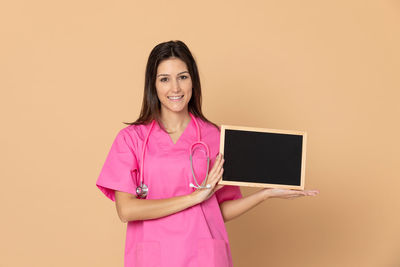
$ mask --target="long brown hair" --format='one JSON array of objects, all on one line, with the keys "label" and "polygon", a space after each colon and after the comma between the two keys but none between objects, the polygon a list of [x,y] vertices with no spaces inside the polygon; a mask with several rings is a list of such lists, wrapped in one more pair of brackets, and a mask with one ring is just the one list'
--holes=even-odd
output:
[{"label": "long brown hair", "polygon": [[178,40],[174,41],[162,42],[154,47],[150,54],[147,62],[145,76],[144,93],[141,110],[139,117],[136,121],[130,123],[122,122],[129,125],[149,124],[154,118],[162,129],[166,131],[161,122],[161,105],[158,98],[155,84],[158,65],[162,61],[172,57],[178,58],[185,62],[188,68],[189,73],[192,80],[192,95],[188,105],[188,111],[190,112],[204,121],[210,123],[220,130],[218,126],[207,119],[203,114],[201,109],[202,99],[200,79],[196,62],[189,49],[183,42]]}]

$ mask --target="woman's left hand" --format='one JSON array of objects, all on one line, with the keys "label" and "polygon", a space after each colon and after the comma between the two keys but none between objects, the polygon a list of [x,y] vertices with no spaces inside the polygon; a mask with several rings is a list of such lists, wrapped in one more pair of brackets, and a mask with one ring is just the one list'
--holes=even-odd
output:
[{"label": "woman's left hand", "polygon": [[218,182],[221,180],[223,172],[223,167],[222,167],[224,162],[223,155],[219,154],[216,159],[213,166],[208,175],[207,181],[205,180],[203,181],[202,186],[210,185],[209,186],[208,188],[200,188],[193,192],[192,194],[194,194],[199,203],[200,203],[206,200],[212,196],[215,192],[223,187],[223,185],[218,185]]},{"label": "woman's left hand", "polygon": [[291,199],[306,196],[315,196],[319,194],[319,190],[292,190],[288,189],[270,188],[266,188],[261,190],[264,193],[265,199],[270,198],[274,198]]}]

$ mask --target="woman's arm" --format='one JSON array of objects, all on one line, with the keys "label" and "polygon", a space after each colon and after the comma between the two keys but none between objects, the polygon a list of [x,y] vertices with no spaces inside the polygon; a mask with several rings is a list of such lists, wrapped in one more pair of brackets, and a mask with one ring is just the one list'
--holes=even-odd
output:
[{"label": "woman's arm", "polygon": [[143,220],[154,219],[166,216],[183,210],[194,205],[198,204],[198,199],[192,194],[181,196],[164,199],[138,199],[133,195],[125,192],[115,191],[115,199],[117,212],[119,217],[122,222],[126,222],[136,220]]},{"label": "woman's arm", "polygon": [[221,203],[220,206],[221,212],[225,222],[226,222],[233,219],[237,217],[256,206],[260,203],[266,199],[266,195],[261,190],[245,197],[233,200],[228,200]]},{"label": "woman's arm", "polygon": [[218,190],[221,186],[216,185],[222,175],[223,171],[222,165],[223,161],[221,154],[217,158],[208,176],[207,183],[211,187],[199,189],[187,195],[162,199],[137,199],[135,195],[115,190],[115,199],[117,212],[119,217],[122,222],[126,222],[136,220],[143,220],[154,219],[173,214],[200,203],[211,197],[217,189]]},{"label": "woman's arm", "polygon": [[316,190],[297,190],[277,189],[273,189],[267,188],[256,192],[250,195],[239,199],[233,200],[227,200],[220,204],[221,212],[225,222],[233,219],[237,217],[256,206],[263,201],[269,198],[285,198],[287,199],[292,198],[296,198],[302,196],[315,196],[320,192]]}]

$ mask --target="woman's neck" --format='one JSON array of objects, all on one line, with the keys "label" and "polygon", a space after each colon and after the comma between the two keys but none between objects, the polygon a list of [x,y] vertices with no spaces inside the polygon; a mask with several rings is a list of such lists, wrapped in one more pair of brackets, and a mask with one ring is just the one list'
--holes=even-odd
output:
[{"label": "woman's neck", "polygon": [[175,112],[167,111],[162,111],[161,114],[161,121],[165,129],[169,132],[173,132],[181,130],[185,128],[189,122],[190,122],[191,118],[188,111],[186,110],[179,113]]}]

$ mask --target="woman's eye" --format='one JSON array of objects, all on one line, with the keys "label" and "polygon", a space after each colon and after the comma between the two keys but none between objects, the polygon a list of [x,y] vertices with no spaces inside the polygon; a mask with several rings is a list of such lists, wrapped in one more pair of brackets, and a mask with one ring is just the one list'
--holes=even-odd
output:
[{"label": "woman's eye", "polygon": [[189,77],[185,75],[183,75],[179,77],[182,79],[187,79]]},{"label": "woman's eye", "polygon": [[165,77],[164,77],[160,79],[161,82],[165,82],[169,79]]}]

